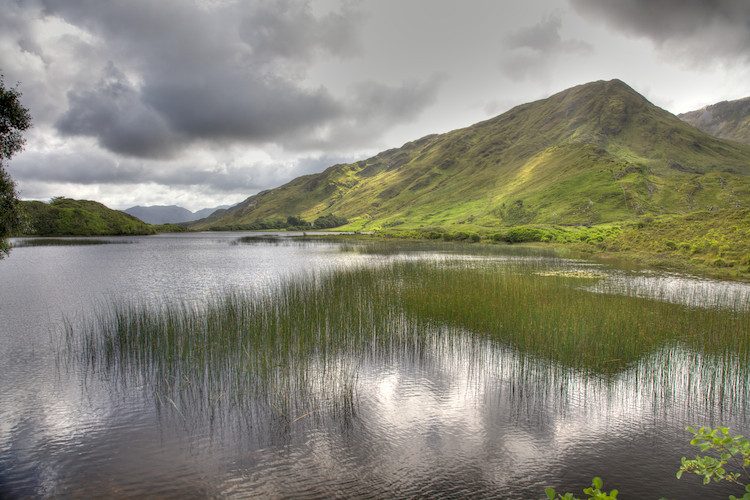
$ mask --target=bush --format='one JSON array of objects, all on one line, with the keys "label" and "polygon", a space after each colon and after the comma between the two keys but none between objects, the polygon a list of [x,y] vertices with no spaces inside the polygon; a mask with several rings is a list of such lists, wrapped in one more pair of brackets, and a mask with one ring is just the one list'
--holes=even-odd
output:
[{"label": "bush", "polygon": [[348,224],[348,219],[334,215],[335,214],[328,214],[330,215],[318,217],[313,224],[316,229],[323,229],[337,227],[342,226]]},{"label": "bush", "polygon": [[505,233],[504,240],[510,243],[529,242],[539,241],[548,233],[544,230],[525,226],[518,226],[510,229]]}]

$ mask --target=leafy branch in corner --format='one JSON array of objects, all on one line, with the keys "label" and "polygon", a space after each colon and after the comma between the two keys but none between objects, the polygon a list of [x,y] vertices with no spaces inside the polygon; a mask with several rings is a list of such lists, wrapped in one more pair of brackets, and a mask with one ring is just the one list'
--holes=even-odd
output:
[{"label": "leafy branch in corner", "polygon": [[[730,436],[728,428],[722,427],[713,428],[702,427],[697,431],[690,426],[686,429],[694,435],[689,444],[699,447],[702,452],[711,452],[715,455],[696,456],[695,460],[689,460],[683,457],[680,469],[676,474],[679,479],[684,473],[695,474],[703,477],[703,484],[724,481],[736,484],[745,488],[746,493],[740,498],[744,500],[750,500],[750,451],[750,442],[742,435]],[[740,472],[729,472],[726,465],[730,465]],[[736,500],[739,498],[731,495],[729,500]]]}]

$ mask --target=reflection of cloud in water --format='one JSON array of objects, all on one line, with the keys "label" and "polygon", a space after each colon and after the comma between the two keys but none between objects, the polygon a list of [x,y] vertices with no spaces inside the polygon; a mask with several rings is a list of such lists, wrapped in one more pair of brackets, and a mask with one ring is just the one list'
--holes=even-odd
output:
[{"label": "reflection of cloud in water", "polygon": [[[665,482],[671,483],[685,437],[683,429],[688,423],[731,422],[746,426],[744,404],[747,394],[717,394],[722,375],[710,373],[699,356],[687,350],[665,349],[609,380],[587,376],[524,358],[492,342],[468,338],[440,338],[422,350],[405,349],[402,358],[391,353],[366,360],[357,379],[357,402],[354,420],[342,430],[333,420],[322,420],[305,430],[302,447],[259,450],[260,462],[253,465],[252,476],[259,478],[267,471],[269,478],[244,485],[244,491],[265,494],[294,494],[305,490],[356,494],[365,492],[376,497],[405,496],[436,496],[447,491],[469,495],[499,495],[505,498],[531,498],[558,479],[559,470],[577,463],[596,464],[603,450],[629,477],[638,477],[649,469],[661,470]],[[637,442],[650,435],[649,462],[640,460],[644,448],[623,446],[623,442]],[[591,466],[569,474],[568,480],[586,484],[592,475]],[[268,486],[279,472],[288,480],[289,491]],[[727,375],[741,377],[741,369]],[[292,442],[297,432],[289,430]]]},{"label": "reflection of cloud in water", "polygon": [[589,290],[600,293],[615,293],[659,300],[696,307],[714,307],[735,308],[739,310],[748,310],[750,306],[750,283],[717,280],[670,273],[641,272],[635,273],[613,272],[605,279],[591,286]]}]

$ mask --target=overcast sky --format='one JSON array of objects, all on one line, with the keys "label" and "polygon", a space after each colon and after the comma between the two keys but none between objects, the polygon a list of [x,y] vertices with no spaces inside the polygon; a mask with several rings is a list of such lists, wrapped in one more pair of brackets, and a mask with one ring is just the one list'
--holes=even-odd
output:
[{"label": "overcast sky", "polygon": [[26,149],[6,164],[24,199],[47,200],[54,196],[97,200],[116,210],[136,205],[180,205],[192,210],[238,202],[261,190],[276,187],[300,175],[318,172],[336,163],[356,161],[423,136],[464,127],[577,84],[619,77],[658,106],[677,114],[720,101],[750,96],[750,2],[745,0],[443,0],[0,0],[0,69],[7,85],[19,82],[23,103],[32,112],[34,128],[28,132]]}]

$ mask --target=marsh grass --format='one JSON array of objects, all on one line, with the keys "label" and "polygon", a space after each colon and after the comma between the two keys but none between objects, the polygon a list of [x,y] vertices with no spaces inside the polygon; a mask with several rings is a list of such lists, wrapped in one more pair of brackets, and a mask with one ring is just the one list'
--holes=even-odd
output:
[{"label": "marsh grass", "polygon": [[404,310],[416,316],[433,318],[488,335],[500,342],[566,365],[591,372],[608,373],[618,371],[659,348],[674,342],[682,343],[701,352],[719,354],[732,353],[746,357],[750,351],[750,313],[738,303],[731,307],[690,307],[662,300],[623,295],[621,290],[614,290],[610,293],[592,293],[584,288],[590,284],[591,278],[528,272],[513,266],[497,266],[491,270],[456,261],[451,265],[434,266],[427,263],[417,264],[409,274],[408,284],[400,294]]},{"label": "marsh grass", "polygon": [[[587,291],[593,278],[543,272],[544,266],[483,259],[442,261],[397,260],[379,267],[332,270],[285,282],[274,292],[230,292],[217,295],[205,303],[117,304],[103,307],[81,326],[68,324],[66,356],[81,363],[92,373],[106,373],[149,387],[164,406],[200,414],[218,407],[252,409],[260,403],[291,422],[322,409],[349,412],[356,397],[357,378],[362,362],[373,357],[387,358],[399,352],[423,353],[439,339],[473,335],[521,353],[519,377],[530,377],[530,366],[553,366],[587,376],[609,378],[632,368],[658,352],[664,364],[676,349],[688,349],[701,357],[702,374],[715,381],[713,390],[746,391],[748,356],[750,352],[750,314],[741,307],[694,307],[628,295]],[[657,369],[649,369],[655,378],[665,378]]]},{"label": "marsh grass", "polygon": [[82,238],[26,238],[18,239],[13,242],[13,246],[17,248],[24,247],[51,246],[75,246],[98,245],[133,243],[128,241],[118,241],[84,237]]},{"label": "marsh grass", "polygon": [[178,400],[187,398],[191,405],[240,404],[260,399],[283,414],[291,416],[316,404],[312,399],[325,386],[332,398],[321,404],[342,405],[351,397],[357,369],[357,358],[348,354],[399,337],[396,304],[385,298],[389,293],[383,290],[394,280],[375,281],[375,274],[359,270],[290,281],[272,293],[245,293],[233,292],[217,295],[204,304],[170,303],[154,306],[146,304],[116,304],[103,307],[82,326],[67,326],[67,352],[92,372],[121,374],[126,378],[146,381],[161,400],[178,408],[182,406]]}]

